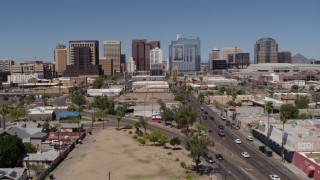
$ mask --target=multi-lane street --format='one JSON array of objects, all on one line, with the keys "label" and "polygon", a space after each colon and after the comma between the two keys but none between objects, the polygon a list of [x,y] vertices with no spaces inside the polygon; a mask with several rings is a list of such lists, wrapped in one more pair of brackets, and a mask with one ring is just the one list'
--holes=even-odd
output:
[{"label": "multi-lane street", "polygon": [[[201,119],[205,114],[202,114],[201,106],[203,108],[203,112],[206,111],[208,112],[207,116],[213,116],[215,120],[202,120],[201,123],[205,125],[207,128],[212,130],[212,134],[211,132],[210,135],[216,142],[214,150],[212,153],[220,153],[225,156],[225,160],[221,161],[222,166],[231,172],[233,178],[236,179],[254,179],[252,180],[268,179],[268,176],[272,174],[277,174],[283,179],[303,179],[290,171],[278,161],[276,161],[272,158],[266,156],[258,150],[258,146],[248,140],[247,142],[245,135],[238,131],[233,129],[228,126],[224,126],[225,137],[221,137],[217,134],[219,130],[218,125],[224,125],[226,121],[222,121],[220,115],[205,105],[200,104],[200,102],[193,96],[189,96],[190,102],[188,102],[199,114]],[[240,154],[243,152],[247,152],[250,154],[250,158],[245,158]],[[242,140],[242,144],[236,144],[233,140],[238,138]],[[177,92],[180,93],[179,89],[175,87]]]}]

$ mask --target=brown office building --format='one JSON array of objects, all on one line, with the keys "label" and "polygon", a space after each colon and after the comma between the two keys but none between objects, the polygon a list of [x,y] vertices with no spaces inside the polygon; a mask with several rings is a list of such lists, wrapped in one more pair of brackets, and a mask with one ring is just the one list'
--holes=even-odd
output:
[{"label": "brown office building", "polygon": [[67,64],[67,65],[71,65],[75,64],[75,61],[77,61],[75,53],[75,48],[80,47],[88,47],[90,50],[88,55],[89,61],[88,63],[92,65],[98,65],[99,57],[99,42],[96,40],[87,40],[83,41],[69,41],[69,60]]},{"label": "brown office building", "polygon": [[263,63],[278,63],[278,45],[274,39],[270,38],[264,38],[257,40],[255,45],[254,46],[254,64]]},{"label": "brown office building", "polygon": [[250,54],[248,53],[239,53],[235,54],[229,54],[228,56],[228,60],[227,64],[228,68],[232,68],[243,69],[248,67],[250,63]]},{"label": "brown office building", "polygon": [[85,76],[89,77],[90,76],[92,77],[99,76],[101,72],[101,66],[99,66],[98,58],[97,61],[95,56],[99,54],[98,49],[94,49],[94,53],[92,50],[92,47],[86,46],[79,47],[72,47],[72,62],[74,62],[70,65],[67,65],[66,72],[65,70],[64,76],[69,77]]},{"label": "brown office building", "polygon": [[121,41],[117,40],[108,40],[103,42],[104,50],[104,57],[108,58],[113,60],[113,73],[114,71],[118,72],[121,72]]},{"label": "brown office building", "polygon": [[113,75],[115,70],[113,68],[113,60],[109,58],[104,57],[99,59],[99,64],[101,67],[104,75],[107,76],[111,76]]},{"label": "brown office building", "polygon": [[278,52],[278,63],[292,63],[292,59],[291,52],[287,51],[281,51],[283,52]]},{"label": "brown office building", "polygon": [[136,65],[137,71],[149,71],[150,69],[150,50],[154,49],[156,47],[160,48],[160,41],[150,41],[150,42],[145,39],[134,39],[136,40],[132,40],[132,56],[134,61]]},{"label": "brown office building", "polygon": [[65,70],[66,70],[67,62],[67,50],[66,46],[62,45],[63,44],[58,44],[55,49],[54,52],[55,69],[55,71],[58,77],[62,76]]}]

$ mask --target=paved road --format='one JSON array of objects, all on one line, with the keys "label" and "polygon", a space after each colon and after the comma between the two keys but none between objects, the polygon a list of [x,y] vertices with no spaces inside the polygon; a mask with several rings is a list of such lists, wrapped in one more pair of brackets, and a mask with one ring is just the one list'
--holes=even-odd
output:
[{"label": "paved road", "polygon": [[69,99],[69,94],[64,94],[58,97],[52,102],[53,106],[67,106],[66,101],[68,97]]},{"label": "paved road", "polygon": [[[215,120],[202,120],[202,122],[208,129],[212,129],[213,133],[210,135],[215,139],[216,145],[214,152],[224,154],[226,160],[222,162],[228,170],[232,172],[234,179],[250,179],[254,180],[267,179],[270,174],[276,174],[280,176],[284,180],[291,180],[303,179],[303,177],[299,177],[295,174],[288,170],[282,163],[271,158],[267,157],[259,151],[257,146],[253,143],[245,140],[245,136],[240,132],[229,127],[225,127],[225,138],[221,138],[217,133],[219,129],[218,126],[226,123],[222,121],[220,115],[215,112],[210,108],[204,105],[201,105],[198,101],[194,96],[190,96],[190,100],[189,104],[198,112],[202,113],[201,110],[201,106],[204,107],[204,111],[208,111],[208,116],[213,116]],[[250,158],[244,159],[240,153],[245,151],[250,154]],[[236,144],[233,140],[237,138],[242,139],[242,144]],[[201,118],[205,114],[200,114]],[[175,90],[179,92],[179,88]]]}]

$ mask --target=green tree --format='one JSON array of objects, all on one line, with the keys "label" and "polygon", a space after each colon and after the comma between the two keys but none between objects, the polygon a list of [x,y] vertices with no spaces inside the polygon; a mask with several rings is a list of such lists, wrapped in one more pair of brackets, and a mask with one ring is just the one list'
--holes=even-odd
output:
[{"label": "green tree", "polygon": [[290,117],[290,111],[287,110],[288,106],[284,106],[288,104],[285,104],[281,106],[280,111],[280,121],[281,121],[283,125],[282,138],[281,149],[282,147],[282,162],[284,158],[284,145],[285,131],[284,126],[287,121]]},{"label": "green tree", "polygon": [[298,96],[300,97],[296,98],[295,102],[295,106],[299,109],[305,109],[309,107],[309,98],[306,96]]},{"label": "green tree", "polygon": [[161,116],[164,122],[172,121],[172,120],[174,116],[174,115],[171,109],[166,107],[165,108],[164,110],[161,114]]},{"label": "green tree", "polygon": [[306,113],[302,113],[299,115],[299,119],[305,120],[306,119],[311,119],[312,117],[312,115]]},{"label": "green tree", "polygon": [[5,136],[1,138],[0,139],[0,167],[4,167],[8,168],[9,167],[13,167],[19,158],[21,154],[25,152],[24,144],[23,144],[21,139],[16,136],[12,136],[8,135],[10,136]]},{"label": "green tree", "polygon": [[315,94],[314,92],[313,99],[316,103],[316,107],[318,107],[318,103],[320,100],[320,92],[316,92]]},{"label": "green tree", "polygon": [[196,129],[199,134],[203,131],[205,131],[205,126],[199,123],[196,123],[195,126]]},{"label": "green tree", "polygon": [[292,85],[290,91],[290,92],[297,93],[299,90],[299,86],[297,85]]},{"label": "green tree", "polygon": [[26,115],[26,113],[24,109],[23,108],[19,108],[17,109],[13,109],[9,111],[9,116],[12,118],[16,119],[16,121],[19,121],[19,118],[25,117]]},{"label": "green tree", "polygon": [[139,123],[142,128],[144,129],[144,133],[146,134],[147,126],[148,128],[148,123],[147,119],[143,118],[145,117],[140,117],[139,119]]},{"label": "green tree", "polygon": [[9,112],[9,110],[8,106],[4,104],[0,104],[0,113],[2,117],[1,119],[1,123],[0,124],[2,129],[4,130],[5,128],[5,118]]},{"label": "green tree", "polygon": [[166,143],[170,142],[169,141],[168,138],[164,135],[163,135],[158,139],[159,145],[164,146],[165,149],[166,147]]},{"label": "green tree", "polygon": [[96,78],[92,84],[93,89],[99,89],[103,86],[104,82],[104,78],[103,77],[99,77],[97,78]]},{"label": "green tree", "polygon": [[203,82],[203,77],[201,75],[199,78],[201,85]]},{"label": "green tree", "polygon": [[98,108],[98,109],[102,110],[106,110],[108,107],[108,102],[109,104],[108,97],[106,96],[96,96],[95,95],[94,100],[92,103],[92,107]]},{"label": "green tree", "polygon": [[213,141],[207,136],[192,136],[188,138],[187,139],[185,143],[187,151],[188,149],[191,153],[191,155],[193,159],[196,164],[197,169],[200,162],[200,158],[203,157],[207,156],[208,152],[208,147],[211,145],[213,145]]},{"label": "green tree", "polygon": [[150,140],[150,141],[154,143],[155,146],[156,142],[159,142],[160,138],[162,138],[164,136],[162,132],[158,129],[155,130],[151,132],[151,133],[146,136],[146,138]]},{"label": "green tree", "polygon": [[198,100],[202,105],[204,103],[205,97],[203,93],[200,93],[198,96]]},{"label": "green tree", "polygon": [[299,118],[299,110],[294,105],[290,104],[283,104],[280,108],[280,112],[285,113],[288,117],[288,119],[295,119]]},{"label": "green tree", "polygon": [[270,112],[271,114],[274,108],[273,103],[272,101],[269,101],[265,103],[265,109],[268,114],[268,118],[267,131],[267,136],[268,140],[267,143],[269,143],[269,135],[270,137],[269,130],[269,124]]},{"label": "green tree", "polygon": [[176,145],[180,145],[181,141],[178,137],[173,137],[172,139],[171,137],[170,144],[170,145],[174,146],[174,150],[176,146]]},{"label": "green tree", "polygon": [[166,104],[160,99],[158,99],[157,102],[160,106],[160,112],[163,112],[165,110],[166,106]]},{"label": "green tree", "polygon": [[44,129],[48,130],[50,126],[49,123],[50,122],[44,122],[43,126],[43,130]]},{"label": "green tree", "polygon": [[72,97],[72,103],[76,104],[79,108],[80,106],[86,104],[86,101],[85,96],[78,92],[76,94],[75,92],[73,96]]},{"label": "green tree", "polygon": [[224,94],[226,90],[224,86],[223,86],[218,89],[218,93],[219,95],[223,95]]},{"label": "green tree", "polygon": [[29,142],[24,142],[26,143],[22,143],[24,144],[25,152],[28,153],[36,153],[37,152],[37,148],[32,144]]},{"label": "green tree", "polygon": [[125,114],[127,109],[127,105],[125,103],[124,105],[118,106],[116,111],[116,115],[118,124],[118,128],[119,130],[120,121]]},{"label": "green tree", "polygon": [[174,98],[174,101],[177,101],[182,102],[184,98],[182,98],[184,97],[180,95],[176,95]]},{"label": "green tree", "polygon": [[77,107],[73,104],[72,104],[68,106],[68,111],[77,111]]}]

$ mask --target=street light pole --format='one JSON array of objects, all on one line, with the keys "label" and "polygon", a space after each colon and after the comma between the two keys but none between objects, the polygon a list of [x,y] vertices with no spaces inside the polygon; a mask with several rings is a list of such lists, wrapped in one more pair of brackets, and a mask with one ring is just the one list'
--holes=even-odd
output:
[{"label": "street light pole", "polygon": [[111,172],[109,170],[108,174],[109,180],[111,179]]}]

